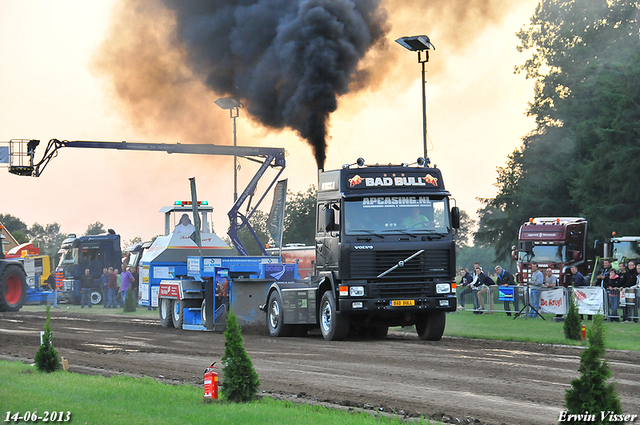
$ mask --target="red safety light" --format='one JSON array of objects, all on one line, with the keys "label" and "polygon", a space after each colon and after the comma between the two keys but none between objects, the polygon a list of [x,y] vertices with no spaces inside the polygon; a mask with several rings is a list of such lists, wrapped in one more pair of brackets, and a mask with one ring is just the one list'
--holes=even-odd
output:
[{"label": "red safety light", "polygon": [[[188,201],[175,201],[174,204],[176,206],[186,206],[194,204],[190,200]],[[199,206],[204,205],[208,205],[208,201],[197,201],[197,205]]]}]

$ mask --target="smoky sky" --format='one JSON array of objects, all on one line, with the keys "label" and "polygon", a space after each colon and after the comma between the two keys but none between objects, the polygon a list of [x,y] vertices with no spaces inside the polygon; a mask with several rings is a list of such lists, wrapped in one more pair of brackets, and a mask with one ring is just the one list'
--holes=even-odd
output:
[{"label": "smoky sky", "polygon": [[358,69],[358,64],[370,48],[383,40],[389,29],[386,23],[386,13],[377,0],[291,0],[199,1],[165,0],[166,7],[175,12],[177,25],[176,32],[178,42],[186,46],[189,65],[193,71],[202,77],[208,87],[216,92],[239,98],[250,113],[265,125],[274,128],[292,128],[308,141],[314,151],[318,168],[325,168],[327,127],[330,114],[336,110],[338,97],[349,92],[350,85],[363,86],[362,82],[368,78],[367,70]]}]

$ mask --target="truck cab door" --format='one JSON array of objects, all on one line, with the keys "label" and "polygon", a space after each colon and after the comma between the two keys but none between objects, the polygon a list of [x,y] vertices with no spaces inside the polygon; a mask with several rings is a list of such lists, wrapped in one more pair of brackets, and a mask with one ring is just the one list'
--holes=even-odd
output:
[{"label": "truck cab door", "polygon": [[316,258],[318,270],[337,270],[339,257],[340,231],[340,208],[338,202],[330,202],[318,205],[316,240]]}]

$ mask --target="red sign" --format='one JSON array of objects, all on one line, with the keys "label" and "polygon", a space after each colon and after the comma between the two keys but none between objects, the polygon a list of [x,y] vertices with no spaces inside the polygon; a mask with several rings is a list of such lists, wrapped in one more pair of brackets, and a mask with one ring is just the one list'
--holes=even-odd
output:
[{"label": "red sign", "polygon": [[159,292],[159,296],[162,297],[172,297],[179,298],[179,286],[176,284],[161,284],[160,287]]}]

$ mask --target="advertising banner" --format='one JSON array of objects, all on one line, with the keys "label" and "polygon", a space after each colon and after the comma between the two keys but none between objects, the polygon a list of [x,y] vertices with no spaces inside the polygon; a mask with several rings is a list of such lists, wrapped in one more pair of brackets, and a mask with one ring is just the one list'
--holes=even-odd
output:
[{"label": "advertising banner", "polygon": [[573,296],[577,301],[580,314],[594,315],[599,314],[604,314],[604,308],[605,290],[601,287],[579,287],[574,289]]},{"label": "advertising banner", "polygon": [[567,306],[564,293],[566,291],[561,287],[556,288],[548,289],[541,291],[540,307],[541,313],[546,314],[551,314],[562,315],[566,314],[567,310]]}]

